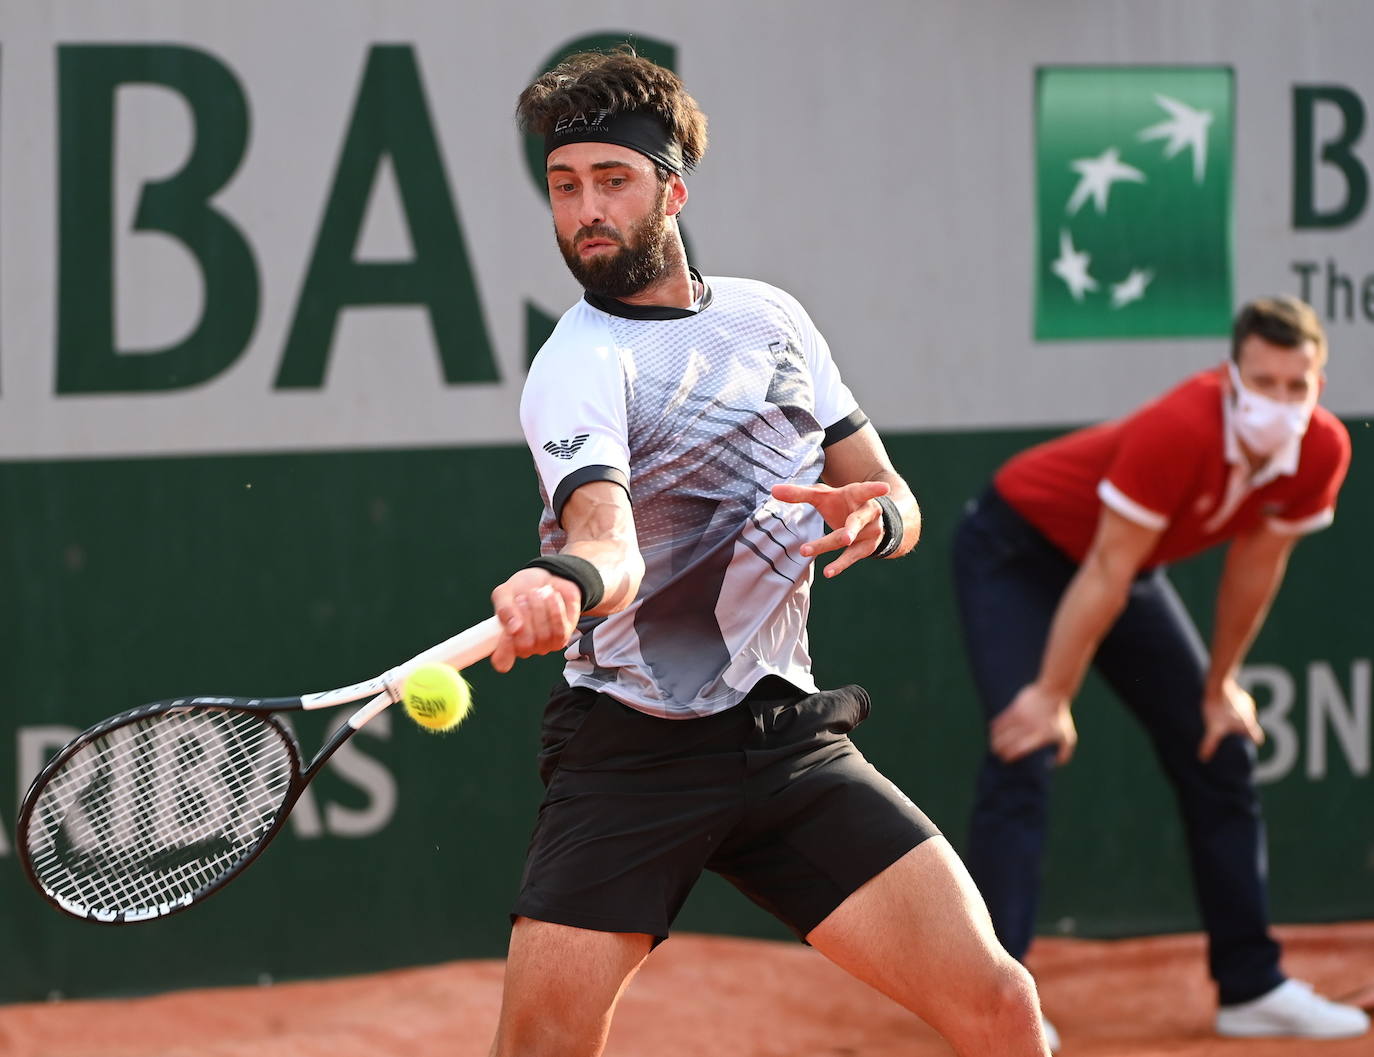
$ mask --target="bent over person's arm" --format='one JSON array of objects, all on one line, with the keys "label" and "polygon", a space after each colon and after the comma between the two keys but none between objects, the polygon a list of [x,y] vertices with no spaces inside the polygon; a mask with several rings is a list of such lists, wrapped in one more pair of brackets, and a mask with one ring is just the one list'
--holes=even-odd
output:
[{"label": "bent over person's arm", "polygon": [[555,652],[569,645],[582,615],[607,615],[626,608],[637,594],[645,567],[638,547],[630,501],[623,487],[611,481],[592,481],[575,489],[562,509],[562,525],[569,539],[559,554],[519,570],[492,592],[492,606],[503,627],[503,636],[490,662],[499,672],[509,671],[516,659]]},{"label": "bent over person's arm", "polygon": [[989,739],[992,752],[1009,763],[1051,743],[1058,746],[1057,762],[1064,763],[1072,756],[1077,736],[1069,711],[1095,651],[1125,605],[1132,581],[1158,542],[1162,530],[1141,526],[1103,505],[1093,543],[1058,604],[1051,626],[1037,679],[1023,688],[1009,706],[990,723]]},{"label": "bent over person's arm", "polygon": [[1209,760],[1227,734],[1240,733],[1260,745],[1265,737],[1256,717],[1254,701],[1236,680],[1239,668],[1249,647],[1262,625],[1283,579],[1289,555],[1299,537],[1262,527],[1237,537],[1229,546],[1218,589],[1209,665],[1202,704],[1205,734],[1199,748],[1199,759]]}]

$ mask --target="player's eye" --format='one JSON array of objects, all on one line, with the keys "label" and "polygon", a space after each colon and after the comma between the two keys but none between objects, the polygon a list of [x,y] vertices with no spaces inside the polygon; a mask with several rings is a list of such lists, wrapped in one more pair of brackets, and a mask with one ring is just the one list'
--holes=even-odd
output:
[{"label": "player's eye", "polygon": [[620,176],[611,177],[606,181],[609,186],[617,188],[622,186],[628,182],[626,177]]}]

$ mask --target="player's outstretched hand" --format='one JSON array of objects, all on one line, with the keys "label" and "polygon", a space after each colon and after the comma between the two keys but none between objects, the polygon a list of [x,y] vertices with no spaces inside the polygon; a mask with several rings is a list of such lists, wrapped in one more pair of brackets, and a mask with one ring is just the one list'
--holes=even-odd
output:
[{"label": "player's outstretched hand", "polygon": [[992,721],[989,727],[989,738],[991,750],[1004,762],[1011,763],[1047,745],[1057,745],[1056,764],[1063,765],[1069,761],[1076,747],[1077,735],[1067,698],[1046,692],[1033,682],[1023,688],[1009,706]]},{"label": "player's outstretched hand", "polygon": [[545,654],[565,648],[572,639],[580,612],[581,594],[579,587],[571,581],[538,568],[520,570],[492,592],[493,609],[502,626],[502,637],[491,657],[492,666],[499,672],[509,672],[516,659]]},{"label": "player's outstretched hand", "polygon": [[882,511],[873,500],[888,493],[889,485],[883,482],[857,482],[833,488],[823,484],[808,486],[787,484],[775,485],[771,491],[773,497],[783,502],[811,504],[833,530],[822,537],[803,544],[801,554],[805,557],[812,557],[831,551],[842,552],[823,569],[825,577],[833,577],[874,552],[882,540]]},{"label": "player's outstretched hand", "polygon": [[1230,734],[1241,734],[1257,745],[1264,744],[1265,734],[1257,719],[1255,701],[1234,679],[1227,679],[1220,694],[1208,694],[1203,702],[1204,735],[1199,747],[1199,759],[1205,763],[1211,759],[1223,739]]}]

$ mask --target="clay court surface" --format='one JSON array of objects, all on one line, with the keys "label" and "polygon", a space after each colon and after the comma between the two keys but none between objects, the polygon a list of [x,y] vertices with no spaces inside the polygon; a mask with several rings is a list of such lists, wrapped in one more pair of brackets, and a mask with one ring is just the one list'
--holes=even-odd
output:
[{"label": "clay court surface", "polygon": [[[0,1055],[14,1057],[485,1057],[497,1013],[501,982],[501,962],[477,960],[328,981],[174,993],[137,999],[0,1006]],[[798,944],[681,934],[654,953],[623,999],[606,1054],[613,1057],[929,1057],[951,1052],[924,1024]],[[1034,964],[1046,1009],[1063,1033],[1063,1057],[1299,1057],[1352,1057],[1374,1053],[1374,1037],[1336,1042],[1221,1040],[1210,1034],[1211,990],[1203,969],[1203,944],[1198,935],[1107,942],[1049,939],[1038,944]],[[1344,995],[1374,982],[1374,923],[1282,928],[1287,970],[1329,994]]]}]

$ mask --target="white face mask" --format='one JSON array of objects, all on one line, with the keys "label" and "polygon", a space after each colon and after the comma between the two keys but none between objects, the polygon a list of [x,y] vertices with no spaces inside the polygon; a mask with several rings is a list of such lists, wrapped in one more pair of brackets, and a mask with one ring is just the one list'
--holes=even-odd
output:
[{"label": "white face mask", "polygon": [[1254,454],[1264,457],[1272,456],[1289,442],[1303,436],[1309,424],[1312,408],[1308,403],[1296,404],[1280,402],[1243,386],[1236,364],[1232,361],[1228,366],[1234,390],[1234,411],[1233,420],[1238,437]]}]

